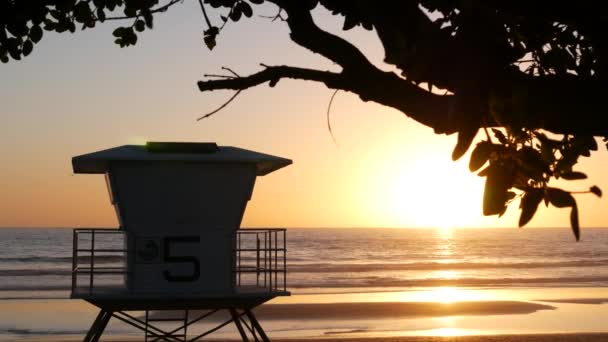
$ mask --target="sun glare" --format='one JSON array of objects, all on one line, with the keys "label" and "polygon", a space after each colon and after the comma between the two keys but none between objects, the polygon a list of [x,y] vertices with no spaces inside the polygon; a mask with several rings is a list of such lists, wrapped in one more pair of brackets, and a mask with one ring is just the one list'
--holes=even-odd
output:
[{"label": "sun glare", "polygon": [[432,336],[452,337],[459,336],[463,336],[471,334],[470,330],[465,329],[455,328],[443,327],[445,328],[430,329],[423,335]]},{"label": "sun glare", "polygon": [[450,160],[443,155],[434,155],[430,154],[414,159],[401,159],[395,160],[394,156],[389,158],[386,165],[379,165],[374,169],[377,173],[374,177],[370,177],[369,194],[369,208],[377,219],[389,226],[412,227],[434,227],[439,229],[441,234],[447,236],[453,227],[473,226],[480,218],[481,196],[483,184],[481,180],[470,173],[467,168]]},{"label": "sun glare", "polygon": [[415,296],[415,301],[434,302],[446,304],[450,304],[459,302],[474,301],[478,301],[488,299],[483,293],[484,292],[473,289],[467,289],[455,287],[438,287],[423,291],[422,291]]}]

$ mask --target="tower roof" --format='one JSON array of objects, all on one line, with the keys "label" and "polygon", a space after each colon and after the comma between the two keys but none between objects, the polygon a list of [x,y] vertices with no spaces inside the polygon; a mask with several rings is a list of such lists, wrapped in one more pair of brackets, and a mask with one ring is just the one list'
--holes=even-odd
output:
[{"label": "tower roof", "polygon": [[74,173],[96,174],[108,172],[110,162],[125,161],[139,161],[143,162],[158,161],[184,161],[198,163],[248,163],[256,165],[257,176],[262,176],[291,164],[292,160],[276,156],[230,146],[218,146],[214,143],[180,142],[149,142],[145,145],[125,145],[73,157],[72,162]]}]

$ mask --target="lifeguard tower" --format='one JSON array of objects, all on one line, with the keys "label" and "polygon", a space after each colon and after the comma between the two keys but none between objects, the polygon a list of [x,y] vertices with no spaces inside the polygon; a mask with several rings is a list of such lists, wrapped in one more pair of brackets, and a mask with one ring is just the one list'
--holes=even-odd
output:
[{"label": "lifeguard tower", "polygon": [[[218,146],[214,143],[183,143],[149,142],[144,146],[126,145],[75,157],[72,161],[74,173],[104,174],[111,202],[115,208],[119,224],[118,229],[74,229],[71,298],[83,299],[101,309],[85,338],[85,342],[98,342],[109,320],[113,317],[144,331],[145,341],[195,341],[231,323],[235,325],[243,341],[269,341],[251,309],[277,296],[289,296],[286,286],[286,229],[239,229],[245,208],[251,196],[256,178],[291,164],[291,160],[229,146]],[[217,323],[213,328],[197,334],[188,333],[188,327],[205,319]],[[228,312],[226,321],[218,321],[211,316],[218,312]]]}]

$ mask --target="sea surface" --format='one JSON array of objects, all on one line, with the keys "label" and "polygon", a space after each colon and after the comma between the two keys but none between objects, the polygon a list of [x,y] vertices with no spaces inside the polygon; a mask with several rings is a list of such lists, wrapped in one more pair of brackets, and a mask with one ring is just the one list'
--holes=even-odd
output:
[{"label": "sea surface", "polygon": [[[547,289],[546,293],[553,293],[552,298],[568,297],[568,293],[578,293],[579,298],[592,296],[582,294],[608,288],[608,228],[583,229],[581,241],[576,242],[569,228],[426,229],[287,229],[287,288],[293,295],[290,303],[318,298],[323,302],[324,294],[350,301],[354,294],[395,293],[422,293],[439,289],[449,289],[448,296],[456,289],[467,291],[523,291],[529,289]],[[67,325],[59,319],[54,324],[48,324],[48,317],[42,317],[39,322],[47,322],[36,329],[36,321],[24,322],[11,318],[7,311],[17,303],[44,303],[71,303],[76,301],[65,301],[69,296],[71,280],[72,250],[72,229],[2,228],[0,232],[0,306],[0,339],[48,333],[80,334],[85,332],[88,326]],[[274,330],[290,330],[288,324]],[[558,289],[559,297],[550,289]],[[108,264],[117,261],[109,257]],[[116,327],[115,332],[123,332]]]}]

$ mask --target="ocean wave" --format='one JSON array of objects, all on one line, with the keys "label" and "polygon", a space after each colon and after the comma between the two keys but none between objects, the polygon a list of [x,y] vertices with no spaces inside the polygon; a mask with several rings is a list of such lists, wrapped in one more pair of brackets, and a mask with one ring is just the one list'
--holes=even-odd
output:
[{"label": "ocean wave", "polygon": [[0,277],[26,276],[44,276],[65,275],[71,275],[71,269],[9,269],[7,270],[0,270]]},{"label": "ocean wave", "polygon": [[399,271],[422,271],[426,270],[433,271],[464,270],[497,269],[522,269],[545,268],[578,267],[587,267],[608,266],[608,259],[601,259],[597,260],[589,259],[584,259],[580,260],[559,261],[551,262],[428,262],[406,263],[359,263],[337,264],[318,263],[302,264],[289,264],[289,272],[322,273],[355,272]]},{"label": "ocean wave", "polygon": [[[30,292],[33,291],[71,291],[71,284],[59,284],[55,283],[53,284],[37,284],[33,285],[29,284],[18,284],[0,285],[0,291]],[[0,297],[2,297],[2,294],[0,294]]]},{"label": "ocean wave", "polygon": [[[407,288],[453,286],[460,287],[498,287],[502,288],[528,286],[551,287],[564,287],[573,286],[580,287],[603,286],[608,285],[608,276],[571,277],[551,278],[547,277],[531,278],[469,278],[447,279],[402,279],[386,277],[351,278],[325,279],[317,281],[288,281],[287,287],[294,290],[303,289],[362,288]],[[14,284],[0,285],[0,291],[16,291],[20,292],[41,291],[71,291],[70,283],[37,283],[35,284]],[[4,297],[0,293],[0,298]]]},{"label": "ocean wave", "polygon": [[[0,258],[0,263],[15,263],[19,262],[24,263],[72,263],[72,256],[27,256],[25,257],[12,257]],[[95,255],[95,263],[106,263],[121,262],[125,260],[125,257],[117,255]],[[85,263],[90,262],[90,258],[87,256],[78,256],[78,263]]]},{"label": "ocean wave", "polygon": [[608,276],[589,277],[533,278],[466,278],[444,279],[403,279],[383,277],[375,277],[348,279],[333,279],[333,281],[325,279],[319,282],[290,282],[287,288],[355,288],[370,287],[374,288],[389,287],[435,287],[439,286],[478,287],[489,287],[493,286],[506,287],[528,286],[532,285],[549,287],[575,285],[578,286],[603,286],[608,285]]},{"label": "ocean wave", "polygon": [[40,329],[42,330],[32,329],[10,328],[8,329],[0,329],[0,336],[8,334],[9,335],[27,336],[30,335],[46,335],[50,336],[57,335],[80,335],[86,333],[86,330],[82,329],[76,330],[52,330]]}]

